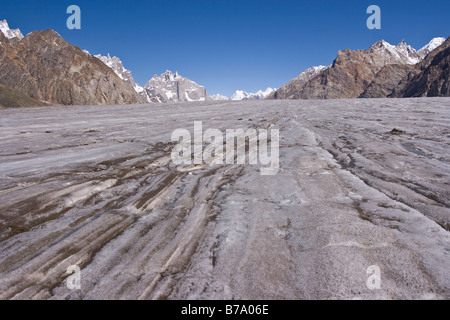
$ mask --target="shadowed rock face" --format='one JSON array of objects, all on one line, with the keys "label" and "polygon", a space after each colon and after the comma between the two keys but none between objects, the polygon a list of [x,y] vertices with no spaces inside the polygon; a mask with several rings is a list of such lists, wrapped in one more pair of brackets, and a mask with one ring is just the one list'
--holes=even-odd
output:
[{"label": "shadowed rock face", "polygon": [[292,80],[288,83],[284,84],[281,88],[277,90],[268,97],[269,100],[274,99],[299,99],[295,97],[300,95],[298,93],[309,81],[317,76],[322,72],[329,68],[325,66],[319,66],[317,67],[313,67],[303,72],[297,77]]},{"label": "shadowed rock face", "polygon": [[379,71],[376,77],[359,98],[377,98],[388,97],[401,81],[405,79],[410,72],[414,70],[414,66],[406,65],[390,65],[386,66]]},{"label": "shadowed rock face", "polygon": [[10,41],[3,36],[0,40],[0,83],[23,92],[36,100],[41,100],[66,105],[72,105],[89,104],[93,105],[110,104],[124,104],[141,103],[141,99],[131,86],[122,80],[109,68],[96,58],[87,54],[77,47],[66,42],[59,34],[52,30],[32,32],[20,41]]},{"label": "shadowed rock face", "polygon": [[447,39],[443,44],[431,52],[419,63],[413,66],[403,65],[390,65],[386,66],[380,70],[375,78],[365,91],[360,97],[363,98],[379,98],[394,97],[398,98],[417,97],[427,97],[450,96],[449,88],[450,58],[450,39]]},{"label": "shadowed rock face", "polygon": [[405,81],[393,92],[392,97],[446,97],[450,96],[450,84],[449,80],[450,70],[450,38],[448,38],[444,44],[429,54],[425,60],[418,64],[413,72],[409,73],[407,81]]}]

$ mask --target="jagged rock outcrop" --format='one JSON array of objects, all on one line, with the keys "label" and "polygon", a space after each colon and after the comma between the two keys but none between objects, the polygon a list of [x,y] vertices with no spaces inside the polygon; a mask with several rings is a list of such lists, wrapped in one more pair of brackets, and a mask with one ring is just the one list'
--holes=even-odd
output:
[{"label": "jagged rock outcrop", "polygon": [[450,72],[449,68],[450,52],[450,39],[442,43],[442,38],[435,38],[426,46],[422,49],[418,51],[423,57],[420,63],[413,66],[407,65],[389,65],[384,67],[380,70],[375,78],[360,97],[363,98],[380,98],[395,97],[399,98],[406,97],[439,96],[449,96],[449,82],[448,78]]},{"label": "jagged rock outcrop", "polygon": [[205,88],[186,78],[181,76],[176,72],[175,74],[170,71],[167,71],[159,76],[155,75],[150,80],[145,86],[144,88],[151,102],[161,103],[172,102],[199,101],[204,101],[211,100]]},{"label": "jagged rock outcrop", "polygon": [[136,83],[132,75],[131,71],[125,68],[121,59],[115,56],[112,58],[108,52],[107,56],[103,56],[99,54],[94,56],[99,59],[105,64],[109,67],[123,80],[132,86],[135,91],[139,94],[144,101],[151,102],[147,94],[145,89],[140,85]]},{"label": "jagged rock outcrop", "polygon": [[443,44],[426,56],[424,60],[415,66],[415,69],[408,74],[393,91],[389,96],[392,97],[427,97],[450,96],[450,36]]},{"label": "jagged rock outcrop", "polygon": [[8,24],[6,20],[1,21],[0,19],[0,30],[3,35],[7,38],[10,39],[15,39],[20,40],[24,38],[23,34],[21,33],[20,29],[10,29]]},{"label": "jagged rock outcrop", "polygon": [[66,105],[130,104],[135,103],[142,103],[141,99],[131,86],[121,79],[109,68],[99,60],[67,42],[56,32],[52,30],[31,32],[20,41],[11,41],[0,33],[0,83],[20,91],[37,100]]},{"label": "jagged rock outcrop", "polygon": [[268,99],[299,99],[300,94],[299,94],[308,82],[330,67],[322,66],[319,66],[310,68],[303,72],[297,77],[285,84],[279,89],[274,92],[268,96]]},{"label": "jagged rock outcrop", "polygon": [[377,98],[388,97],[401,81],[406,78],[409,73],[414,70],[414,66],[406,65],[395,64],[383,67],[377,74],[375,78],[366,89],[360,96],[360,98]]}]

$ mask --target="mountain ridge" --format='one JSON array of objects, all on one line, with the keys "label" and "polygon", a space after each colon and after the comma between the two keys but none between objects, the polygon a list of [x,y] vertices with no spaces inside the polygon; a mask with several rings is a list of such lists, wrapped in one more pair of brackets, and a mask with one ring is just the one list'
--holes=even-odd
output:
[{"label": "mountain ridge", "polygon": [[367,49],[359,50],[339,50],[336,58],[331,65],[309,68],[277,90],[270,88],[253,93],[237,90],[230,99],[222,95],[209,96],[206,88],[187,78],[168,70],[159,76],[155,74],[144,87],[136,83],[130,70],[126,69],[120,59],[115,56],[92,55],[86,50],[81,50],[66,41],[54,30],[34,31],[24,36],[19,29],[10,29],[6,20],[0,21],[0,84],[21,92],[38,101],[46,101],[58,104],[121,104],[151,102],[157,103],[218,100],[309,99],[371,98],[388,97],[448,96],[448,46],[440,48],[450,40],[442,37],[433,38],[427,45],[416,51],[403,40],[395,46],[383,40],[378,41]]},{"label": "mountain ridge", "polygon": [[[377,97],[381,92],[388,93],[395,85],[396,80],[403,79],[404,73],[412,69],[406,66],[413,66],[424,60],[431,50],[435,50],[446,38],[434,38],[425,46],[418,51],[406,44],[405,40],[394,46],[383,40],[378,41],[365,50],[348,50],[339,51],[332,65],[328,67],[322,67],[316,72],[319,67],[313,67],[303,72],[297,77],[286,83],[267,99],[332,99],[370,97]],[[389,82],[384,87],[366,94],[364,93],[374,81],[373,87],[377,86],[377,74],[381,77],[390,77]],[[388,72],[393,70],[391,65],[400,65],[404,67],[396,68],[392,80]]]},{"label": "mountain ridge", "polygon": [[176,102],[207,101],[211,99],[205,87],[202,86],[193,81],[178,74],[178,72],[173,73],[172,71],[168,70],[159,76],[155,74],[147,83],[144,87],[144,89],[151,102],[161,103]]},{"label": "mountain ridge", "polygon": [[142,103],[141,98],[127,83],[119,78],[111,69],[106,67],[101,61],[87,54],[77,47],[72,45],[65,40],[54,30],[49,29],[42,31],[35,31],[28,34],[22,39],[15,38],[10,40],[0,33],[0,84],[7,86],[20,91],[36,100],[65,105],[84,105],[119,104]]}]

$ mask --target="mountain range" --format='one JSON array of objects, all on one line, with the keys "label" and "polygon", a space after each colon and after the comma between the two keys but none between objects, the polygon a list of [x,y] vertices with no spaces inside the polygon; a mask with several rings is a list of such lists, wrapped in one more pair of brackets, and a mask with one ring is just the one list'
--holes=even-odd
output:
[{"label": "mountain range", "polygon": [[36,100],[65,105],[85,105],[141,103],[142,101],[140,97],[131,86],[118,77],[112,70],[99,60],[67,42],[56,32],[52,30],[30,32],[24,38],[18,29],[9,33],[6,21],[3,21],[0,36],[0,84],[19,91]]},{"label": "mountain range", "polygon": [[397,98],[450,96],[450,83],[449,79],[450,71],[450,38],[428,53],[422,61],[413,66],[392,65],[384,68],[379,71],[376,77],[361,96],[367,98],[372,97],[377,98],[392,97]]},{"label": "mountain range", "polygon": [[95,57],[102,61],[106,65],[112,69],[119,77],[132,86],[145,102],[165,103],[170,102],[203,101],[211,100],[205,88],[192,81],[187,78],[181,76],[176,72],[174,73],[168,70],[159,76],[155,75],[149,80],[147,84],[143,87],[135,82],[131,72],[123,66],[122,61],[117,57],[112,57],[108,54],[107,56],[95,55]]},{"label": "mountain range", "polygon": [[[447,65],[448,55],[444,49],[448,46],[449,41],[444,38],[435,38],[423,48],[417,51],[403,41],[395,46],[383,40],[379,41],[371,46],[368,50],[358,50],[354,51],[347,49],[339,52],[332,65],[326,67],[322,66],[310,68],[283,86],[269,97],[269,99],[326,99],[359,98],[405,97],[422,96],[448,96],[448,63]],[[433,85],[435,89],[429,90],[429,81],[440,82]],[[410,81],[415,81],[416,85],[411,89]],[[432,64],[433,70],[427,69]],[[398,87],[401,83],[403,90]],[[421,74],[427,70],[427,74]],[[430,79],[438,77],[438,80]]]},{"label": "mountain range", "polygon": [[144,101],[157,103],[178,102],[204,101],[211,100],[220,100],[224,101],[229,100],[237,101],[248,100],[263,100],[276,91],[276,89],[270,88],[253,93],[249,93],[242,90],[238,90],[229,98],[223,95],[217,94],[209,97],[205,87],[199,85],[193,81],[169,70],[162,74],[153,76],[144,87],[141,86],[135,82],[130,71],[124,68],[122,61],[117,57],[112,57],[108,54],[107,56],[95,55],[95,57],[99,59],[114,71],[122,79],[128,83],[136,90]]},{"label": "mountain range", "polygon": [[212,100],[230,100],[235,101],[256,100],[263,100],[265,99],[276,91],[277,90],[272,88],[268,88],[265,90],[260,90],[255,93],[249,93],[245,91],[241,90],[236,90],[236,92],[229,98],[225,96],[218,94],[211,96]]},{"label": "mountain range", "polygon": [[[131,73],[118,57],[94,55],[67,42],[56,31],[50,30],[32,32],[24,37],[19,29],[10,29],[5,19],[0,24],[0,82],[2,86],[2,94],[10,97],[21,97],[22,102],[26,101],[25,105],[39,105],[46,103],[70,105],[129,104],[224,100],[303,99],[377,98],[394,97],[445,96],[450,96],[449,86],[450,40],[443,38],[435,38],[420,50],[416,50],[403,41],[395,46],[383,40],[377,42],[366,50],[347,50],[339,51],[332,65],[312,67],[287,83],[277,90],[270,88],[253,93],[238,90],[229,98],[219,94],[210,96],[205,88],[191,80],[169,70],[160,75],[154,75],[144,87],[136,83]],[[20,106],[21,104],[8,103],[9,105]],[[31,99],[23,99],[23,95]]]}]

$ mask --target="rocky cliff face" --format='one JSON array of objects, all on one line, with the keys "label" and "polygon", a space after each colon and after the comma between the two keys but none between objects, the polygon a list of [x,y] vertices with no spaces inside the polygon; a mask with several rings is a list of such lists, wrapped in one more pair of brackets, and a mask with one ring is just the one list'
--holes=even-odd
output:
[{"label": "rocky cliff face", "polygon": [[297,77],[292,80],[268,96],[268,99],[299,99],[300,93],[310,80],[311,80],[317,76],[322,72],[326,70],[331,66],[325,67],[327,66],[319,66],[310,68],[303,72]]},{"label": "rocky cliff face", "polygon": [[420,63],[416,65],[413,71],[409,72],[389,96],[392,97],[427,97],[450,96],[450,83],[449,79],[450,75],[450,36],[443,44],[426,56],[426,58]]},{"label": "rocky cliff face", "polygon": [[121,79],[109,68],[99,60],[65,41],[59,34],[52,30],[31,32],[20,41],[12,41],[0,34],[0,83],[20,91],[37,100],[66,105],[86,105],[142,103],[141,99],[131,86]]},{"label": "rocky cliff face", "polygon": [[159,76],[155,75],[147,84],[144,88],[135,82],[131,72],[124,67],[122,61],[117,57],[112,57],[108,54],[107,56],[95,55],[101,61],[110,68],[122,79],[133,87],[135,91],[139,94],[142,100],[146,102],[163,103],[172,102],[213,100],[215,98],[220,100],[219,96],[209,97],[205,88],[186,78],[181,76],[177,73],[172,73],[171,71],[167,71],[163,74]]},{"label": "rocky cliff face", "polygon": [[371,46],[368,50],[358,50],[354,51],[347,49],[339,52],[331,67],[315,67],[308,70],[286,84],[269,98],[276,99],[331,99],[386,96],[392,92],[399,82],[415,68],[411,67],[421,62],[427,54],[443,41],[442,38],[436,38],[418,52],[403,41],[396,46],[391,45],[385,41],[380,41]]},{"label": "rocky cliff face", "polygon": [[201,101],[211,100],[205,88],[190,80],[175,73],[175,74],[170,71],[167,71],[159,76],[155,75],[145,86],[144,88],[151,102],[163,103],[170,102]]},{"label": "rocky cliff face", "polygon": [[150,100],[147,94],[145,89],[143,87],[136,83],[132,75],[131,71],[125,68],[121,59],[116,56],[112,57],[108,54],[107,56],[103,56],[99,54],[94,56],[100,60],[109,67],[123,80],[132,86],[135,91],[139,94],[143,101],[150,102]]},{"label": "rocky cliff face", "polygon": [[[450,39],[442,43],[442,38],[434,39],[423,49],[418,52],[422,54],[428,53],[419,63],[413,66],[403,65],[392,65],[386,66],[380,70],[372,82],[360,97],[362,98],[411,97],[436,96],[449,96],[449,83],[450,43]],[[436,47],[439,42],[442,45]]]},{"label": "rocky cliff face", "polygon": [[410,72],[414,70],[414,66],[406,65],[395,64],[393,65],[389,65],[384,67],[379,71],[374,79],[360,96],[360,98],[375,98],[388,97],[401,81],[405,79]]}]

